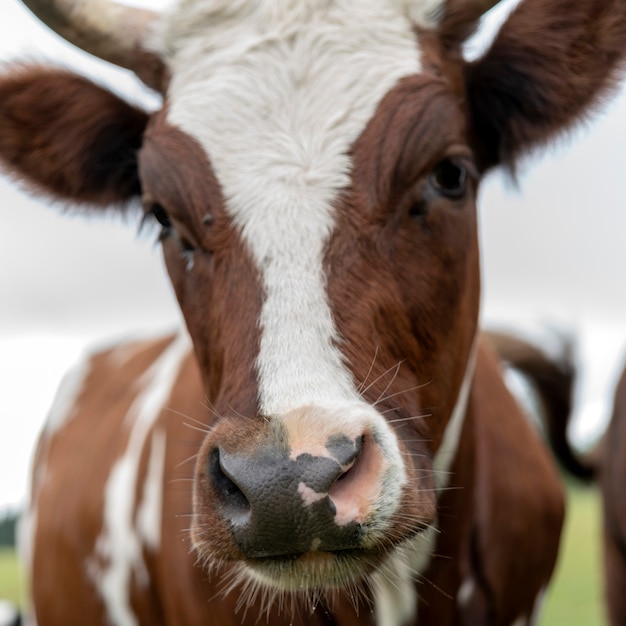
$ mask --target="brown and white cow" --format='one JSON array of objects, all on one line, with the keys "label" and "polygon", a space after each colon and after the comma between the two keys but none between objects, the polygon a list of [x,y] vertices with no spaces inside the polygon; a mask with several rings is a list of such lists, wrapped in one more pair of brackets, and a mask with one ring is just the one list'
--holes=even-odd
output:
[{"label": "brown and white cow", "polygon": [[129,69],[163,94],[163,108],[150,115],[72,72],[23,64],[7,70],[0,80],[0,158],[9,172],[46,196],[77,204],[104,207],[141,198],[144,215],[158,221],[165,262],[192,340],[193,358],[183,337],[96,355],[67,391],[70,414],[58,407],[42,439],[34,469],[30,534],[34,608],[39,626],[77,624],[255,624],[419,624],[531,624],[554,566],[563,512],[562,490],[553,463],[503,385],[499,365],[478,337],[479,271],[475,199],[481,174],[501,164],[512,167],[520,156],[573,125],[610,89],[626,51],[625,0],[522,0],[482,58],[464,62],[461,46],[489,2],[465,0],[183,0],[161,15],[100,1],[24,0],[40,17],[71,42]]},{"label": "brown and white cow", "polygon": [[[626,623],[626,522],[626,500],[624,496],[626,481],[626,367],[622,372],[615,391],[612,415],[607,429],[600,440],[588,454],[573,449],[567,435],[568,418],[562,413],[552,412],[546,413],[546,422],[553,441],[556,455],[564,469],[577,478],[588,483],[597,481],[600,487],[602,499],[603,523],[602,541],[603,547],[604,591],[607,618],[611,626],[621,626]],[[520,354],[507,353],[506,348],[502,353],[512,366],[524,371],[535,380],[540,372],[550,367],[547,355],[536,352],[533,356],[529,353],[519,361]]]},{"label": "brown and white cow", "polygon": [[499,357],[512,367],[529,377],[540,393],[543,406],[547,409],[543,414],[543,421],[557,459],[565,470],[580,480],[588,483],[598,481],[602,493],[604,590],[607,617],[611,626],[621,626],[626,623],[626,502],[624,495],[626,480],[626,367],[622,372],[615,391],[612,415],[606,432],[590,452],[585,454],[573,449],[567,435],[575,382],[574,370],[568,357],[562,361],[562,366],[558,367],[553,357],[544,350],[520,337],[504,333],[490,333],[489,338]]}]

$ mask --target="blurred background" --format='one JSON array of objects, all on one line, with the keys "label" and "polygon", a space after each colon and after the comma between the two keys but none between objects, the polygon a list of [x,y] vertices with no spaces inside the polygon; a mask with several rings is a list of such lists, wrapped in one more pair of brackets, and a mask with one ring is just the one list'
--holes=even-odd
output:
[{"label": "blurred background", "polygon": [[[483,263],[483,321],[485,325],[544,333],[546,327],[575,335],[580,373],[572,435],[578,446],[586,447],[600,434],[610,413],[611,396],[626,350],[626,89],[624,84],[593,118],[570,133],[549,150],[529,156],[520,167],[516,184],[503,174],[493,173],[483,184],[479,198]],[[137,236],[138,221],[115,218],[96,219],[70,215],[29,196],[5,177],[0,177],[0,494],[0,514],[24,504],[29,463],[38,432],[63,373],[86,349],[135,335],[161,332],[180,324],[179,314],[152,236]],[[0,62],[26,58],[72,67],[147,107],[157,107],[158,101],[126,73],[79,53],[38,24],[17,0],[3,0],[0,9]],[[516,2],[505,0],[487,16],[485,27],[469,48],[469,54],[476,54],[494,28]],[[167,0],[137,0],[125,3],[161,8]]]}]

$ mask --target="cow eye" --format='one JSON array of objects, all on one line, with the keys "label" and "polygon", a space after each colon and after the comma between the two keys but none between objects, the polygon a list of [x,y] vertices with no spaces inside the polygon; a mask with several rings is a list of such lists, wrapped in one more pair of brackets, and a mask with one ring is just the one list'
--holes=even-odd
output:
[{"label": "cow eye", "polygon": [[441,194],[452,199],[459,199],[465,194],[467,181],[467,169],[462,165],[457,162],[450,159],[445,159],[438,164],[432,172],[430,176],[431,185]]}]

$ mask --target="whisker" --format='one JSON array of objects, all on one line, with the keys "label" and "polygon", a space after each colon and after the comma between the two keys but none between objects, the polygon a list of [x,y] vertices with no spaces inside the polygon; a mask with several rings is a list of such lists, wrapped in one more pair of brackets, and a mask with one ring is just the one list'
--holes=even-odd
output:
[{"label": "whisker", "polygon": [[419,439],[404,439],[403,437],[402,442],[405,443],[432,443],[432,439],[417,438]]},{"label": "whisker", "polygon": [[174,414],[192,422],[193,422],[198,426],[207,429],[212,429],[213,427],[209,424],[203,422],[193,417],[178,410],[166,406],[165,410],[170,413]]},{"label": "whisker", "polygon": [[185,426],[190,429],[203,434],[208,435],[213,431],[213,428],[200,427],[186,422],[183,422],[184,426]]},{"label": "whisker", "polygon": [[375,349],[375,353],[367,373],[365,377],[361,383],[357,388],[357,393],[361,394],[362,390],[373,370],[378,354],[379,346],[377,345]]},{"label": "whisker", "polygon": [[385,395],[390,386],[391,386],[397,377],[400,371],[401,366],[404,361],[405,360],[401,360],[395,367],[395,371],[391,379],[385,387],[381,393],[376,401],[374,401],[373,406],[377,405]]},{"label": "whisker", "polygon": [[235,415],[247,421],[252,421],[252,417],[244,415],[239,412],[235,410],[229,402],[225,402],[230,411]]},{"label": "whisker", "polygon": [[425,414],[420,414],[412,416],[402,418],[398,418],[390,420],[388,420],[389,425],[390,424],[394,424],[409,421],[431,417],[432,417],[432,413],[423,413]]},{"label": "whisker", "polygon": [[205,395],[205,400],[201,405],[201,406],[212,414],[218,421],[222,419],[224,417],[220,412],[219,413],[215,407]]},{"label": "whisker", "polygon": [[427,577],[420,573],[415,572],[415,575],[419,580],[428,583],[429,585],[448,599],[453,601],[454,597],[444,590]]},{"label": "whisker", "polygon": [[407,451],[403,451],[401,455],[414,458],[430,458],[429,455],[422,453],[413,452]]},{"label": "whisker", "polygon": [[[362,397],[374,384],[375,384],[393,370],[396,369],[396,373],[394,376],[394,380],[396,374],[397,376],[397,371],[401,365],[405,361],[403,360],[396,364],[390,367],[381,374],[376,378],[364,389],[360,393]],[[385,392],[388,387],[387,385]]]},{"label": "whisker", "polygon": [[423,388],[429,385],[433,382],[433,378],[431,380],[421,384],[410,387],[404,390],[398,391],[388,395],[378,400],[375,404],[381,403],[386,401],[397,396],[413,392]]},{"label": "whisker", "polygon": [[185,482],[185,483],[189,482],[193,483],[195,478],[191,477],[179,477],[177,478],[173,478],[169,480],[167,484],[169,485],[173,485],[177,483]]},{"label": "whisker", "polygon": [[174,468],[179,469],[184,465],[192,461],[194,461],[195,462],[197,458],[199,453],[196,453],[179,462]]}]

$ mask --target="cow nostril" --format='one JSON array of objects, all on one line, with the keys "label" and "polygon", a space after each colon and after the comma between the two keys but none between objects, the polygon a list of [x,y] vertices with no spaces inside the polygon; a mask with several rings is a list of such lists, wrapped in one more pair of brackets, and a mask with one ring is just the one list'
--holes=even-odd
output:
[{"label": "cow nostril", "polygon": [[335,480],[328,493],[331,503],[336,510],[335,519],[340,525],[359,520],[365,515],[377,489],[377,480],[380,461],[376,443],[369,437],[364,434],[357,444],[355,453],[343,467],[343,471]]},{"label": "cow nostril", "polygon": [[233,523],[242,523],[247,520],[250,508],[249,502],[242,490],[239,487],[231,478],[225,470],[221,462],[219,449],[215,448],[211,453],[209,463],[209,474],[227,518]]}]

